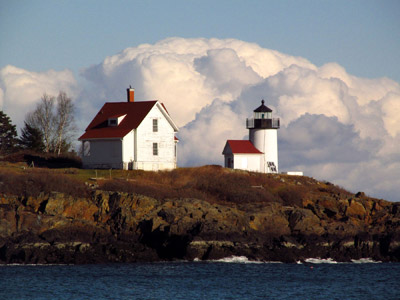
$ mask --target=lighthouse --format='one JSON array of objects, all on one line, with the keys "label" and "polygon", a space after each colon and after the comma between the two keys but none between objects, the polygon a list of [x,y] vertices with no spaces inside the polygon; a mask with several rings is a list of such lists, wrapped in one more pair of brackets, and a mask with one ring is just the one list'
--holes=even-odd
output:
[{"label": "lighthouse", "polygon": [[272,110],[266,106],[264,100],[262,100],[261,105],[253,111],[254,113],[252,118],[246,119],[246,128],[249,129],[249,140],[228,140],[225,145],[223,152],[225,159],[225,167],[229,168],[246,170],[267,173],[278,173],[278,151],[277,132],[280,126],[280,122],[279,118],[272,118]]},{"label": "lighthouse", "polygon": [[266,173],[278,173],[278,152],[277,131],[280,126],[280,122],[279,118],[272,118],[272,110],[264,105],[264,100],[262,100],[260,106],[254,110],[254,117],[246,120],[246,126],[249,131],[249,140],[258,150],[264,154],[260,164],[261,172]]}]

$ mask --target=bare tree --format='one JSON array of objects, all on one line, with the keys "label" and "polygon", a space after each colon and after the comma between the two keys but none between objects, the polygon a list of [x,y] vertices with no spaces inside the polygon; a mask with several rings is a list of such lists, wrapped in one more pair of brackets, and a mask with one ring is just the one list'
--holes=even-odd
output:
[{"label": "bare tree", "polygon": [[51,148],[53,141],[54,116],[53,112],[54,108],[55,96],[50,96],[44,93],[39,104],[37,105],[35,110],[27,115],[26,119],[26,123],[33,127],[38,129],[43,135],[43,140],[45,148],[45,152],[49,152]]},{"label": "bare tree", "polygon": [[72,101],[65,92],[60,91],[58,97],[50,96],[45,93],[42,97],[40,102],[37,105],[35,110],[27,115],[25,122],[29,125],[39,130],[42,134],[45,148],[44,152],[53,152],[59,154],[64,151],[68,151],[71,139],[75,129],[74,120],[74,106]]},{"label": "bare tree", "polygon": [[68,141],[70,137],[70,133],[71,133],[75,130],[74,121],[74,106],[72,102],[71,98],[69,98],[65,92],[61,91],[60,92],[57,98],[57,113],[55,117],[55,142],[54,153],[60,154],[64,144]]}]

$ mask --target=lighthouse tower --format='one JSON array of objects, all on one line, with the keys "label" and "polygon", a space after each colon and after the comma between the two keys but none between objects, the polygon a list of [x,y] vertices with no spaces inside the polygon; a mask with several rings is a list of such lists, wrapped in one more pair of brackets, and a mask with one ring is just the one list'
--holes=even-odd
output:
[{"label": "lighthouse tower", "polygon": [[264,105],[264,100],[262,100],[260,106],[254,110],[254,117],[246,120],[246,126],[249,131],[249,141],[263,154],[260,163],[260,171],[264,173],[278,173],[278,154],[277,131],[280,126],[280,122],[279,118],[272,118],[272,110]]}]

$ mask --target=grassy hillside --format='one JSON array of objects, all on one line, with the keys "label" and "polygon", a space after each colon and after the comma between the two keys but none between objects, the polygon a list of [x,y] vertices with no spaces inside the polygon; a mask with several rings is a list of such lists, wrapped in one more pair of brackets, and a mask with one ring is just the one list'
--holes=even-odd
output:
[{"label": "grassy hillside", "polygon": [[10,194],[27,197],[36,196],[42,193],[60,192],[76,197],[86,196],[94,189],[141,194],[160,200],[175,198],[195,198],[213,203],[219,203],[229,205],[254,205],[276,202],[289,206],[303,207],[307,202],[326,197],[340,199],[354,196],[349,192],[328,182],[321,182],[307,176],[293,176],[277,174],[263,174],[236,170],[226,169],[219,166],[207,166],[192,168],[180,168],[170,171],[164,171],[154,172],[138,170],[87,170],[76,168],[47,168],[29,167],[27,163],[20,162],[14,163],[2,161],[0,165],[0,193]]}]

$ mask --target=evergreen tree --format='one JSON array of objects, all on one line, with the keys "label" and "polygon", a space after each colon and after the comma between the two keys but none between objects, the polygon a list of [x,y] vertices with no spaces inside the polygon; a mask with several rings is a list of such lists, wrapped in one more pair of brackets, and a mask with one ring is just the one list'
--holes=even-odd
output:
[{"label": "evergreen tree", "polygon": [[0,154],[3,155],[11,153],[15,148],[17,144],[17,135],[16,126],[12,124],[11,119],[2,111],[0,111]]},{"label": "evergreen tree", "polygon": [[19,144],[23,149],[27,149],[32,150],[36,152],[43,152],[45,148],[45,146],[43,142],[43,134],[36,128],[32,126],[25,122],[25,126],[24,127],[21,131],[21,137],[19,140]]}]

